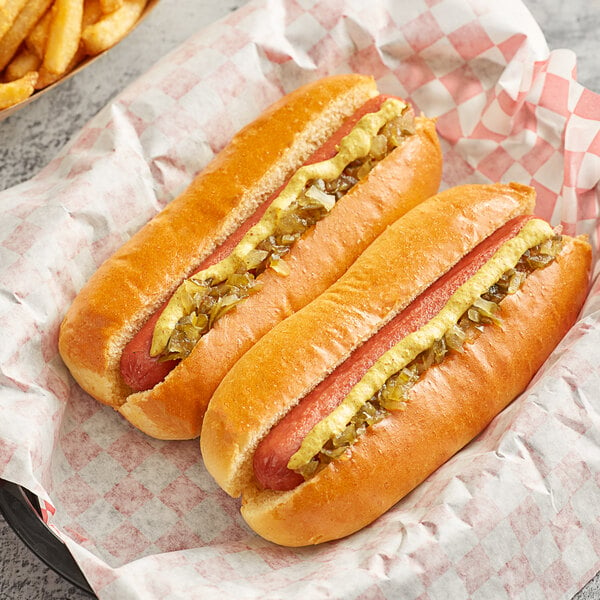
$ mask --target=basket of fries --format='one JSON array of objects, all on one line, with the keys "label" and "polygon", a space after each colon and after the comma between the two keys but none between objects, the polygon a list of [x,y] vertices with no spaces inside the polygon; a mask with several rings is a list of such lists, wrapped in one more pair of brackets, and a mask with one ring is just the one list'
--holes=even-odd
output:
[{"label": "basket of fries", "polygon": [[87,65],[130,33],[158,0],[0,0],[0,118],[6,117],[26,103]]}]

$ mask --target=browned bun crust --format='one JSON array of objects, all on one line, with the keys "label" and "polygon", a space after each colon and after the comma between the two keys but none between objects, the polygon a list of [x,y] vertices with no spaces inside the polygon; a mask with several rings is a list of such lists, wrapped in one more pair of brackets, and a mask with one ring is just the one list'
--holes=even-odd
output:
[{"label": "browned bun crust", "polygon": [[277,326],[246,353],[227,374],[213,396],[205,416],[201,444],[205,464],[220,486],[231,495],[239,496],[252,479],[252,455],[257,445],[273,425],[362,342],[371,336],[480,242],[513,217],[531,212],[536,197],[533,188],[516,184],[502,185],[462,185],[443,192],[418,205],[392,225],[370,245],[341,278],[315,300]]},{"label": "browned bun crust", "polygon": [[[357,75],[339,75],[309,84],[282,98],[236,135],[232,140],[194,180],[186,191],[173,201],[98,269],[74,301],[60,328],[59,349],[64,361],[79,384],[96,399],[114,407],[122,406],[130,392],[121,379],[119,363],[123,348],[143,323],[173,291],[175,287],[265,199],[285,181],[295,169],[339,127],[342,121],[377,92],[373,78]],[[261,161],[255,159],[260,148]],[[172,250],[177,240],[177,252]]]},{"label": "browned bun crust", "polygon": [[369,524],[391,507],[485,428],[494,417],[525,389],[530,380],[575,321],[587,293],[591,256],[590,245],[578,239],[570,239],[560,256],[551,266],[530,276],[521,290],[503,301],[503,327],[489,327],[463,354],[453,353],[440,365],[433,367],[413,388],[407,410],[395,412],[369,430],[355,446],[348,461],[335,461],[313,479],[286,493],[271,493],[250,489],[245,492],[242,514],[251,527],[266,539],[288,546],[309,545],[343,537]]},{"label": "browned bun crust", "polygon": [[337,280],[369,244],[389,225],[420,202],[437,192],[442,170],[440,149],[433,120],[418,118],[417,132],[372,170],[367,178],[354,187],[333,209],[330,214],[298,241],[286,258],[291,273],[284,278],[270,270],[262,275],[263,289],[249,298],[217,323],[214,328],[201,338],[188,358],[180,363],[164,380],[149,391],[132,394],[118,410],[139,428],[155,437],[172,438],[191,438],[199,435],[205,410],[212,394],[227,372],[243,354],[275,325],[305,305]]}]

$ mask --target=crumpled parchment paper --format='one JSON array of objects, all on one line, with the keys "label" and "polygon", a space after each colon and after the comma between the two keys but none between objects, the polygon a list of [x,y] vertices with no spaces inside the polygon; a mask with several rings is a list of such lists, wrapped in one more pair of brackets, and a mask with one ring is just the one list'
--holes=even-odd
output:
[{"label": "crumpled parchment paper", "polygon": [[549,52],[540,29],[520,1],[468,0],[363,1],[256,0],[195,35],[114,100],[36,178],[0,194],[0,330],[0,476],[29,488],[41,498],[46,520],[67,544],[99,598],[484,598],[569,598],[600,569],[600,285],[596,277],[584,313],[528,389],[475,440],[373,525],[346,539],[309,549],[282,549],[255,536],[240,519],[237,502],[219,490],[202,467],[197,442],[162,442],[143,436],[110,409],[97,404],[73,383],[57,352],[57,328],[74,295],[104,259],[176,195],[242,125],[283,94],[308,81],[332,73],[353,71],[375,75],[381,91],[406,97],[420,111],[437,118],[445,159],[443,187],[462,183],[514,180],[537,187],[537,212],[570,233],[589,233],[596,252],[599,232],[600,98],[577,83],[575,54],[567,50]]}]

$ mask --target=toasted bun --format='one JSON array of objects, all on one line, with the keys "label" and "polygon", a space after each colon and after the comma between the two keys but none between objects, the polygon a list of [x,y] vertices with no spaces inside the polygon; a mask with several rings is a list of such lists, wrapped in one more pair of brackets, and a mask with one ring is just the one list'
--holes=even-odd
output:
[{"label": "toasted bun", "polygon": [[263,289],[249,298],[216,324],[197,344],[188,358],[180,363],[163,381],[150,390],[130,395],[118,410],[131,422],[151,436],[170,439],[197,437],[200,433],[203,416],[211,396],[226,373],[245,352],[275,325],[304,306],[338,279],[368,245],[389,225],[420,202],[437,192],[441,176],[441,154],[433,120],[421,118],[417,120],[417,132],[372,170],[368,177],[353,188],[336,205],[328,216],[320,222],[294,245],[286,259],[291,273],[284,278],[270,270],[262,274]]},{"label": "toasted bun", "polygon": [[372,335],[480,242],[513,217],[532,212],[535,199],[534,189],[516,184],[504,185],[460,186],[443,192],[423,202],[397,221],[372,243],[340,279],[316,299],[273,329],[246,353],[229,372],[216,390],[206,414],[200,441],[205,464],[220,486],[233,496],[239,496],[252,480],[252,457],[255,448],[272,426],[361,343]]},{"label": "toasted bun", "polygon": [[261,492],[251,486],[245,490],[242,514],[249,525],[262,536],[279,544],[294,546],[314,544],[346,536],[374,521],[483,430],[497,414],[525,389],[530,380],[575,321],[587,293],[591,258],[590,245],[578,239],[570,239],[558,259],[547,268],[532,274],[518,293],[503,300],[503,327],[487,327],[482,335],[461,354],[455,352],[439,365],[431,367],[410,393],[407,409],[392,414],[373,427],[354,446],[349,460],[335,461],[315,477],[289,493]]},{"label": "toasted bun", "polygon": [[[98,269],[74,301],[61,326],[59,348],[64,361],[79,384],[99,401],[118,408],[125,402],[130,392],[120,376],[119,362],[123,348],[142,324],[174,290],[179,283],[276,189],[299,167],[306,158],[330,136],[348,116],[377,92],[373,78],[356,75],[342,75],[328,78],[307,85],[279,100],[252,123],[239,132],[192,183],[186,191],[154,218]],[[173,252],[173,241],[177,241],[177,252]]]}]

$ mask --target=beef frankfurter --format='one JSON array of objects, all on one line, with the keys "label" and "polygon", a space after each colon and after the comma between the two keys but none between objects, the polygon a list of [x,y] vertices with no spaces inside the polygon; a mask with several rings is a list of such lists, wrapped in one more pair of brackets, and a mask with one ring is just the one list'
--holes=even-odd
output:
[{"label": "beef frankfurter", "polygon": [[419,205],[387,229],[328,290],[266,335],[231,369],[214,394],[204,420],[200,444],[205,465],[221,487],[232,496],[242,496],[242,514],[250,526],[264,538],[288,546],[309,545],[344,537],[370,524],[482,431],[525,387],[576,319],[588,291],[592,249],[584,238],[569,238],[530,214],[534,204],[534,189],[519,185],[461,186],[445,191]]},{"label": "beef frankfurter", "polygon": [[309,84],[282,98],[234,137],[181,196],[174,200],[100,267],[75,299],[62,324],[59,339],[60,354],[78,383],[96,399],[115,408],[134,425],[151,436],[164,439],[189,439],[199,435],[206,404],[227,370],[268,330],[328,288],[390,223],[437,191],[441,177],[441,154],[433,120],[415,116],[403,100],[379,95],[372,77],[340,74]]}]

